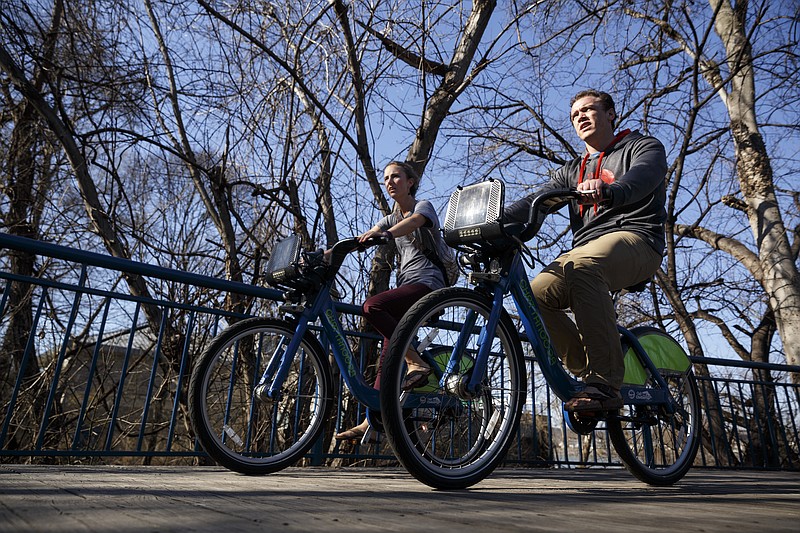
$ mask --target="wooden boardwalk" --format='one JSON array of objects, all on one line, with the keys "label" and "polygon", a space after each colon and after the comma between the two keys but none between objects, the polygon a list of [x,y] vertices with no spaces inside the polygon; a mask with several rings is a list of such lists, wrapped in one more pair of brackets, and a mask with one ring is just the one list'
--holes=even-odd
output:
[{"label": "wooden boardwalk", "polygon": [[323,532],[338,531],[471,531],[482,532],[521,531],[618,532],[673,531],[800,532],[800,472],[776,472],[693,470],[679,484],[664,489],[643,485],[623,470],[500,470],[469,490],[449,492],[431,490],[400,469],[367,469],[293,468],[265,477],[247,477],[214,467],[33,466],[0,464],[0,532],[202,532],[281,531]]}]

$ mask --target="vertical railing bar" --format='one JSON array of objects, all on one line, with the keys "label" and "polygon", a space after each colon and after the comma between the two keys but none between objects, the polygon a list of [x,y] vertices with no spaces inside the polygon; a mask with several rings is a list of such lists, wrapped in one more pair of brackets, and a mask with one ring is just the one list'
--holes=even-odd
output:
[{"label": "vertical railing bar", "polygon": [[[761,377],[758,382],[762,392],[763,403],[765,411],[767,436],[769,445],[763,448],[769,448],[764,451],[770,455],[767,458],[767,465],[780,463],[778,452],[779,445],[772,415],[774,405],[771,399],[774,395],[769,394],[772,384],[762,377]],[[761,371],[758,375],[763,376],[769,371]]]},{"label": "vertical railing bar", "polygon": [[158,368],[162,350],[163,338],[167,323],[167,317],[168,313],[162,307],[161,320],[159,326],[159,330],[153,358],[153,362],[143,407],[139,433],[137,443],[136,452],[141,451],[141,449],[146,431],[146,426],[156,378],[158,373]]},{"label": "vertical railing bar", "polygon": [[[760,444],[762,465],[767,464],[766,448],[764,444],[765,441],[761,422],[759,410],[756,405],[757,401],[756,388],[758,386],[754,378],[750,385],[751,393],[751,398],[753,406],[753,421],[757,435]],[[754,461],[754,467],[755,465],[755,456],[751,451]]]},{"label": "vertical railing bar", "polygon": [[[714,422],[710,410],[710,404],[708,396],[708,391],[712,386],[711,380],[710,376],[704,376],[699,381],[703,382],[704,386],[702,387],[703,405],[701,409],[707,421],[708,427],[708,433],[711,450],[710,451],[711,457],[714,463],[712,466],[719,466],[719,462],[717,460],[717,455],[715,443],[714,428]],[[709,466],[706,456],[706,451],[705,447],[701,442],[700,451],[703,466]]]},{"label": "vertical railing bar", "polygon": [[[718,385],[719,381],[715,379],[712,382],[714,389],[714,396],[722,430],[724,435],[728,435],[724,414],[719,387]],[[721,444],[722,448],[721,450],[718,449],[718,453],[724,454],[729,464],[735,463],[731,449],[726,440]],[[716,444],[719,449],[720,443],[718,441]]]},{"label": "vertical railing bar", "polygon": [[[742,418],[744,423],[744,427],[747,435],[748,451],[746,452],[749,456],[753,467],[756,467],[756,461],[752,446],[753,440],[752,422],[751,421],[752,417],[748,417],[747,409],[742,409]],[[746,405],[744,397],[745,391],[742,386],[745,383],[738,383],[742,400],[742,406]],[[753,402],[752,391],[748,382],[748,389],[750,389],[750,397],[751,403]]]},{"label": "vertical railing bar", "polygon": [[[789,459],[789,464],[791,469],[794,469],[794,462],[792,459],[793,453],[800,453],[800,434],[798,434],[798,429],[794,411],[792,408],[792,400],[789,392],[790,386],[785,386],[781,389],[785,391],[786,402],[786,406],[789,412],[788,420],[790,421],[791,427],[791,431],[793,436],[787,444],[787,455]],[[792,441],[796,447],[797,445],[797,450],[792,450]]]},{"label": "vertical railing bar", "polygon": [[2,297],[0,297],[0,319],[4,314],[8,299],[8,296],[11,291],[10,286],[13,281],[7,279],[2,291]]},{"label": "vertical railing bar", "polygon": [[[736,445],[737,454],[740,459],[742,455],[741,442],[739,434],[739,427],[737,409],[734,400],[735,399],[733,391],[731,389],[731,383],[726,381],[725,386],[728,396],[731,400],[730,411],[731,409],[731,439],[733,439]],[[739,390],[738,403],[740,406],[742,403],[741,390]]]},{"label": "vertical railing bar", "polygon": [[28,361],[34,351],[35,335],[34,333],[37,329],[48,291],[46,287],[42,287],[42,290],[36,312],[28,338],[21,362],[14,388],[9,402],[5,419],[3,425],[2,433],[0,433],[0,446],[4,446],[18,396],[21,387]]},{"label": "vertical railing bar", "polygon": [[124,358],[117,387],[117,392],[112,410],[106,442],[105,451],[111,451],[116,421],[121,405],[123,392],[127,377],[131,357],[133,349],[133,344],[137,329],[138,316],[142,305],[138,302],[135,307]]},{"label": "vertical railing bar", "polygon": [[[72,333],[72,329],[77,318],[78,310],[78,306],[81,300],[82,292],[76,289],[69,318],[65,328],[64,338],[55,363],[52,382],[46,403],[35,447],[37,451],[41,450],[44,442],[44,437],[48,427],[50,415],[58,386],[60,375],[64,362],[69,341]],[[82,263],[78,286],[79,290],[83,288],[85,284],[87,276],[87,265]]]},{"label": "vertical railing bar", "polygon": [[170,452],[173,443],[175,426],[180,405],[180,401],[184,378],[189,362],[189,353],[195,318],[195,312],[191,311],[188,315],[184,344],[181,355],[181,362],[177,379],[174,398],[167,439],[166,452]]},{"label": "vertical railing bar", "polygon": [[778,433],[778,441],[776,444],[776,450],[777,458],[776,465],[780,468],[782,464],[781,450],[787,450],[786,455],[787,459],[791,464],[791,453],[789,453],[790,445],[790,441],[787,434],[786,425],[781,415],[779,396],[777,385],[773,383],[774,391],[773,397]]},{"label": "vertical railing bar", "polygon": [[110,307],[111,299],[106,297],[104,306],[103,315],[97,336],[87,376],[87,381],[76,425],[75,433],[73,438],[72,449],[74,450],[78,448],[80,434],[89,400],[97,365],[97,363],[103,342],[103,337]]},{"label": "vertical railing bar", "polygon": [[[532,434],[531,433],[532,443],[532,449],[533,457],[535,458],[540,456],[538,439],[537,416],[534,387],[531,378],[532,374],[528,360],[525,357],[524,362],[524,367],[526,379],[525,382],[526,392],[531,400]],[[520,440],[518,454],[518,461],[522,462],[524,458],[521,441]]]},{"label": "vertical railing bar", "polygon": [[[717,395],[724,433],[728,437],[725,441],[725,448],[727,459],[729,464],[735,464],[737,460],[733,452],[731,441],[731,437],[735,430],[735,423],[728,432],[728,424],[726,423],[724,414],[722,408],[722,395],[719,391]],[[721,382],[721,390],[729,391],[729,382]],[[731,415],[733,415],[733,402],[731,397],[729,394],[727,397],[729,403],[729,407],[731,411]]]}]

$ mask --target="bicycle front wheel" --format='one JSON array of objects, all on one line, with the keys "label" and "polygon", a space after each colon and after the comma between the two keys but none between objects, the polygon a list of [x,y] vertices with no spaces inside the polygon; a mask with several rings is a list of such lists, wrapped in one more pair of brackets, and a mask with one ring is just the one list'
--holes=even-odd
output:
[{"label": "bicycle front wheel", "polygon": [[[673,484],[682,478],[693,464],[701,440],[701,405],[696,381],[690,366],[685,372],[663,371],[662,376],[667,385],[673,406],[669,409],[662,405],[625,405],[616,416],[609,416],[607,423],[608,434],[615,450],[625,466],[636,478],[651,485],[664,486]],[[641,342],[646,336],[654,336],[649,341],[660,343],[672,343],[679,350],[678,342],[657,328],[642,327],[631,330]],[[650,376],[644,385],[649,388],[659,388],[655,381]]]},{"label": "bicycle front wheel", "polygon": [[[454,287],[442,289],[429,294],[416,303],[403,318],[393,334],[382,374],[380,394],[382,419],[388,440],[400,462],[418,480],[434,488],[457,489],[471,486],[488,476],[504,457],[517,430],[526,395],[526,372],[518,333],[504,308],[495,331],[486,331],[486,324],[492,309],[492,300],[472,290]],[[440,384],[440,379],[432,374],[427,384],[407,393],[401,387],[405,372],[404,354],[419,341],[423,341],[423,357],[443,370],[463,329],[464,341],[456,367],[445,387]],[[488,362],[477,390],[470,390],[466,385],[476,367],[478,350],[485,342],[489,347]]]},{"label": "bicycle front wheel", "polygon": [[331,408],[332,382],[330,366],[318,341],[309,332],[305,335],[294,358],[279,395],[273,399],[263,400],[256,397],[254,389],[265,368],[282,355],[294,332],[293,326],[285,321],[252,317],[230,326],[214,339],[200,357],[192,372],[189,388],[189,413],[195,433],[206,452],[218,463],[233,471],[253,475],[273,473],[293,464],[305,454],[320,435]]}]

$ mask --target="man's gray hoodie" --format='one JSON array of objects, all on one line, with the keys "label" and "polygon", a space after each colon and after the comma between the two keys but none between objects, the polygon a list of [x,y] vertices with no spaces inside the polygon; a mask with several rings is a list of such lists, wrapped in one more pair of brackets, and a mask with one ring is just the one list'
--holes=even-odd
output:
[{"label": "man's gray hoodie", "polygon": [[[596,171],[599,156],[589,157],[586,163],[583,182],[596,176],[608,184],[611,192],[611,200],[598,205],[578,205],[577,201],[571,201],[569,205],[570,224],[573,235],[573,246],[584,244],[602,235],[616,231],[629,231],[642,235],[658,253],[663,254],[665,245],[664,226],[666,219],[665,202],[666,198],[665,177],[667,169],[665,149],[661,142],[654,138],[635,131],[624,135],[609,149],[603,152],[600,172]],[[575,189],[579,182],[580,170],[585,155],[571,161],[553,173],[550,180],[531,194],[506,208],[503,216],[506,221],[527,222],[531,203],[538,194],[555,189]]]}]

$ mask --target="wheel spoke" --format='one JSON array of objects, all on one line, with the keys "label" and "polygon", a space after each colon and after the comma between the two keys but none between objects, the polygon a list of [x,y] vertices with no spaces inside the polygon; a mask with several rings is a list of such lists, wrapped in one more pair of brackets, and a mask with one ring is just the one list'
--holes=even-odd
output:
[{"label": "wheel spoke", "polygon": [[[488,331],[486,327],[492,303],[468,289],[452,288],[432,293],[415,304],[402,320],[393,337],[381,387],[381,410],[388,439],[401,462],[420,481],[439,488],[462,488],[478,482],[489,474],[502,458],[518,425],[525,396],[525,371],[518,336],[507,314],[493,331]],[[408,393],[400,393],[399,386],[404,372],[403,355],[419,339],[430,339],[429,355],[441,371],[452,370],[441,378],[431,379],[426,386]],[[489,354],[484,376],[473,376],[479,347],[488,347]]]},{"label": "wheel spoke", "polygon": [[284,321],[265,319],[249,319],[231,326],[213,340],[197,362],[190,381],[190,413],[195,431],[204,449],[219,463],[235,471],[251,474],[262,474],[276,471],[293,464],[304,455],[321,430],[330,407],[331,376],[327,360],[316,339],[310,335],[304,338],[281,387],[281,393],[274,399],[262,399],[253,392],[266,367],[268,379],[277,366],[275,359],[283,356],[283,348],[294,333],[292,327]]}]

